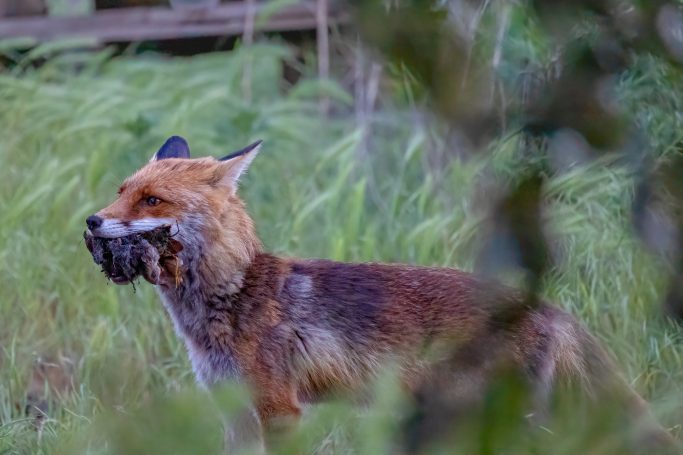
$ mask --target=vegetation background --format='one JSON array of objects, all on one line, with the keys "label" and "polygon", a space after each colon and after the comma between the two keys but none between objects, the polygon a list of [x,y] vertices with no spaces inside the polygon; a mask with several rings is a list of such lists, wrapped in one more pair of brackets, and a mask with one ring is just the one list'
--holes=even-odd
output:
[{"label": "vegetation background", "polygon": [[[439,116],[417,71],[393,56],[372,52],[374,36],[366,34],[368,48],[349,36],[336,36],[335,46],[354,56],[352,76],[342,72],[345,62],[333,60],[332,78],[318,78],[316,54],[298,51],[275,36],[228,52],[177,58],[146,52],[81,51],[77,43],[46,44],[27,52],[16,52],[16,43],[0,42],[5,61],[0,80],[0,454],[99,453],[125,454],[220,453],[220,414],[231,415],[243,405],[246,392],[233,384],[211,396],[196,388],[186,356],[152,288],[142,282],[135,288],[110,285],[95,267],[81,240],[85,217],[114,198],[120,180],[145,163],[167,136],[178,134],[188,138],[195,156],[226,154],[260,137],[264,147],[240,189],[267,248],[279,254],[349,261],[382,261],[456,267],[496,274],[512,284],[525,284],[513,253],[496,243],[497,209],[515,183],[530,172],[543,175],[542,219],[552,265],[545,269],[537,291],[584,322],[613,353],[630,384],[651,402],[656,417],[679,438],[683,431],[683,332],[678,322],[663,312],[675,263],[646,247],[654,242],[660,253],[674,250],[658,229],[639,240],[633,210],[644,173],[620,147],[602,147],[598,153],[572,132],[552,136],[543,153],[528,153],[530,139],[515,133],[524,125],[506,112],[507,125],[480,141],[453,127],[453,116]],[[682,74],[676,63],[659,52],[639,49],[611,80],[613,101],[639,134],[638,160],[658,169],[676,161],[681,152]],[[472,69],[487,67],[498,89],[490,105],[499,106],[502,94],[514,99],[523,75],[552,72],[557,49],[531,3],[488,2],[468,37]],[[300,430],[277,450],[283,453],[394,453],[401,436],[400,422],[407,409],[389,370],[378,382],[376,400],[362,408],[338,402],[310,409]],[[521,438],[521,424],[504,418],[510,396],[492,394],[492,409],[457,446],[434,446],[433,453],[604,453],[610,453],[618,434],[595,434],[597,422],[576,421],[569,412],[551,425],[535,429],[535,438]],[[588,19],[572,28],[572,36],[589,41],[595,30]],[[304,77],[292,84],[282,80],[282,65],[296,66]],[[250,64],[250,99],[245,98],[243,67]],[[321,115],[321,98],[328,106],[328,115]],[[608,123],[593,126],[610,130]]]}]

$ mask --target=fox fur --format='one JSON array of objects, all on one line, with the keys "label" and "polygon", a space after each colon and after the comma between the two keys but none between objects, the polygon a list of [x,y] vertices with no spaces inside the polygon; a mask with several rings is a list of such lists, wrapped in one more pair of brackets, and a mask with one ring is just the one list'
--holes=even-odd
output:
[{"label": "fox fur", "polygon": [[[184,340],[197,380],[207,388],[227,380],[243,380],[253,391],[255,411],[265,430],[300,417],[303,406],[336,394],[359,391],[387,364],[397,365],[406,390],[415,391],[429,378],[431,363],[453,359],[453,347],[479,346],[475,368],[452,367],[454,394],[480,393],[491,373],[486,345],[502,353],[532,386],[536,395],[542,397],[563,383],[577,384],[588,396],[606,391],[622,400],[627,411],[639,416],[648,413],[644,401],[621,380],[610,359],[593,337],[569,314],[546,303],[526,307],[524,294],[455,269],[371,263],[353,264],[325,260],[283,258],[265,252],[242,200],[237,195],[237,181],[259,150],[260,143],[225,160],[210,158],[190,159],[186,141],[173,136],[150,162],[123,182],[117,200],[94,215],[100,223],[88,224],[94,236],[114,237],[172,224],[183,247],[175,263],[165,263],[156,288],[179,336]],[[657,439],[670,439],[664,430],[658,430]]]}]

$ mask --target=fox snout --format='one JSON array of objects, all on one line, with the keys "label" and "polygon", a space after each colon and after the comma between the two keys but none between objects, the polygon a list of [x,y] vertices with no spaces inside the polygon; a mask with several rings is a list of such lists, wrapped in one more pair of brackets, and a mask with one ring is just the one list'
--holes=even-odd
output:
[{"label": "fox snout", "polygon": [[147,217],[129,221],[113,218],[105,218],[97,214],[89,216],[86,220],[86,224],[91,234],[96,237],[111,238],[115,238],[122,237],[134,234],[138,234],[154,230],[158,228],[172,226],[178,223],[175,219],[167,217],[158,218],[154,217]]},{"label": "fox snout", "polygon": [[95,231],[102,225],[104,220],[100,217],[95,214],[88,217],[85,222],[88,228],[91,232]]}]

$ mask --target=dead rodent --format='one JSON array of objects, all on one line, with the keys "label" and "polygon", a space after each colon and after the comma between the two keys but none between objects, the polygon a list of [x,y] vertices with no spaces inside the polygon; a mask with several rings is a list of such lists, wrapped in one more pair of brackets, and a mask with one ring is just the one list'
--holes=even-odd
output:
[{"label": "dead rodent", "polygon": [[[168,271],[179,266],[178,252],[182,250],[181,244],[172,238],[171,227],[160,227],[153,230],[116,238],[109,238],[95,237],[87,231],[84,234],[85,243],[92,256],[95,263],[101,266],[103,272],[107,278],[118,284],[132,283],[138,276],[142,276],[152,284],[159,284],[162,271],[162,267]],[[177,276],[176,272],[171,276]]]}]

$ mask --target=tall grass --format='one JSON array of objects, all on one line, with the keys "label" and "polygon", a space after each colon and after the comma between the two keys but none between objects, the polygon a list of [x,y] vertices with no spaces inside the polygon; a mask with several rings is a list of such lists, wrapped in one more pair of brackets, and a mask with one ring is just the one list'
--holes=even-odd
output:
[{"label": "tall grass", "polygon": [[[490,154],[452,161],[436,171],[427,158],[433,131],[413,127],[409,115],[385,112],[376,118],[368,156],[357,154],[364,128],[344,114],[352,99],[341,89],[306,79],[289,88],[280,78],[282,62],[290,57],[286,46],[264,43],[254,47],[253,102],[245,104],[240,93],[242,52],[173,59],[154,56],[109,58],[109,54],[52,58],[37,69],[24,64],[0,74],[0,340],[0,453],[216,453],[220,447],[220,427],[215,403],[196,390],[185,353],[150,286],[118,287],[108,284],[91,261],[81,239],[85,217],[112,200],[121,180],[144,163],[169,134],[187,136],[195,156],[224,154],[259,137],[265,146],[242,184],[241,191],[267,248],[281,254],[351,261],[390,261],[473,269],[485,237],[482,229],[494,196],[489,182],[510,179],[522,168],[512,140],[492,144]],[[635,179],[622,163],[610,158],[551,176],[546,190],[556,266],[546,278],[543,294],[587,324],[612,350],[633,386],[653,403],[657,416],[676,433],[680,433],[683,369],[682,330],[660,313],[667,269],[641,247],[631,232],[629,213]],[[390,374],[380,380],[376,402],[363,412],[344,404],[329,404],[311,412],[298,436],[280,448],[285,453],[317,449],[322,453],[390,453],[401,399]],[[51,394],[52,404],[42,432],[37,433],[23,409],[36,359],[72,365],[74,389]],[[656,151],[660,154],[679,139],[668,122],[682,96],[673,89],[666,95],[676,102],[653,104],[638,113],[640,122],[657,134]],[[622,83],[623,100],[636,107],[665,76],[657,65],[644,65]],[[323,91],[336,102],[337,117],[321,119],[316,97]],[[230,389],[218,395],[220,406],[237,409],[243,393]],[[575,444],[546,446],[544,453],[572,453]]]}]

